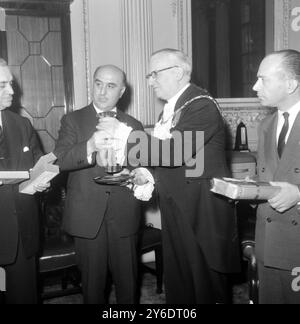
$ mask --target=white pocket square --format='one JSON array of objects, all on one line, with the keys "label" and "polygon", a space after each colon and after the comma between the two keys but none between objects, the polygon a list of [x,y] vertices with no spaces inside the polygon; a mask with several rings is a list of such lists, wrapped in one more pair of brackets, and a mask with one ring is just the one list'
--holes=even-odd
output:
[{"label": "white pocket square", "polygon": [[23,148],[23,152],[25,153],[29,151],[29,146],[28,148],[27,146]]}]

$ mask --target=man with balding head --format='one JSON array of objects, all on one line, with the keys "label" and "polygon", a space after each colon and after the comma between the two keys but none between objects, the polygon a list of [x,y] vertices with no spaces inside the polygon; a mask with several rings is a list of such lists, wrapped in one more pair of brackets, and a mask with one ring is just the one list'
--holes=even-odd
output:
[{"label": "man with balding head", "polygon": [[267,202],[260,204],[258,208],[256,228],[256,251],[258,262],[260,287],[259,288],[259,301],[263,304],[300,304],[299,284],[300,266],[300,190],[300,62],[300,52],[293,50],[283,50],[266,56],[261,63],[257,76],[257,81],[253,88],[263,106],[274,107],[278,108],[274,113],[263,120],[259,128],[258,163],[258,170],[259,180],[268,182],[281,188],[280,192]]},{"label": "man with balding head", "polygon": [[108,274],[110,271],[116,287],[116,293],[117,303],[131,304],[136,302],[137,292],[137,267],[138,263],[136,243],[137,239],[136,235],[140,224],[140,204],[128,188],[115,186],[98,185],[92,180],[96,177],[105,176],[105,169],[100,164],[96,155],[102,142],[104,143],[107,135],[97,129],[99,114],[103,117],[116,113],[116,118],[123,124],[129,126],[133,130],[143,130],[141,123],[118,109],[116,105],[126,90],[126,80],[124,72],[114,65],[106,65],[96,69],[93,81],[93,102],[88,106],[64,116],[61,122],[61,127],[55,153],[58,158],[58,163],[62,171],[70,171],[69,175],[64,216],[64,224],[66,231],[74,237],[76,250],[82,275],[84,302],[91,304],[106,304],[105,291]]}]

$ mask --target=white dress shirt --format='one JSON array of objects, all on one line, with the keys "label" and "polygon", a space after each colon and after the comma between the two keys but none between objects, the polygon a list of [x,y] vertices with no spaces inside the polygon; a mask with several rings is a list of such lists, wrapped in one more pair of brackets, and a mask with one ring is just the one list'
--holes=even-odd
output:
[{"label": "white dress shirt", "polygon": [[[286,136],[285,141],[286,144],[288,140],[295,121],[300,111],[300,101],[293,106],[287,111],[285,111],[289,113],[289,129]],[[277,144],[279,139],[280,133],[284,124],[284,115],[283,117],[284,112],[279,110],[278,111],[278,115],[277,134]]]},{"label": "white dress shirt", "polygon": [[183,88],[165,104],[162,117],[158,123],[156,123],[153,134],[153,136],[162,140],[169,139],[172,137],[170,130],[172,128],[172,124],[175,108],[177,102],[180,97],[190,85],[190,83],[189,83]]}]

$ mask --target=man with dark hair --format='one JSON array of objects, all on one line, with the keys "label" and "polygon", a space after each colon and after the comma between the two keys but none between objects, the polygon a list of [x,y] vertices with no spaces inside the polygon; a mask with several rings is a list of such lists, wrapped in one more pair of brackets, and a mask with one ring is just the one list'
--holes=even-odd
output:
[{"label": "man with dark hair", "polygon": [[[97,130],[100,115],[103,122],[110,117],[103,116],[115,113],[117,117],[112,119],[118,119],[127,132],[132,130],[143,130],[142,124],[130,116],[117,109],[117,103],[124,93],[126,88],[124,72],[116,66],[107,65],[98,67],[94,75],[93,86],[93,101],[89,106],[71,113],[63,117],[55,151],[61,171],[70,171],[69,175],[64,216],[64,224],[66,231],[75,238],[75,246],[79,264],[82,274],[82,282],[84,302],[90,304],[103,304],[107,302],[105,294],[108,274],[109,270],[116,287],[116,298],[118,304],[132,304],[137,302],[137,269],[138,265],[137,244],[137,233],[140,225],[141,207],[140,203],[128,188],[108,185],[99,185],[94,182],[93,178],[105,175],[105,170],[101,161],[108,160],[107,154],[104,158],[96,155],[109,135]],[[114,132],[110,128],[107,132]]]},{"label": "man with dark hair", "polygon": [[[0,183],[0,267],[4,268],[6,275],[6,292],[4,293],[5,303],[12,304],[32,304],[37,303],[37,288],[36,255],[38,251],[39,243],[39,227],[38,210],[35,198],[31,196],[19,194],[19,184],[6,184]],[[6,62],[0,58],[0,171],[29,171],[42,155],[36,133],[28,120],[8,110],[12,103],[14,91],[12,87],[13,77]],[[48,184],[34,188],[38,191],[42,191],[49,187]]]},{"label": "man with dark hair", "polygon": [[267,202],[259,205],[257,214],[256,235],[256,252],[259,263],[259,299],[261,304],[279,304],[300,303],[300,293],[296,276],[300,275],[299,271],[300,261],[300,193],[299,189],[300,183],[300,59],[300,52],[293,50],[283,50],[268,55],[261,63],[257,76],[258,80],[253,88],[256,92],[263,106],[276,107],[277,111],[263,120],[259,128],[258,165],[259,180],[269,182],[273,185],[281,188],[280,192]]}]

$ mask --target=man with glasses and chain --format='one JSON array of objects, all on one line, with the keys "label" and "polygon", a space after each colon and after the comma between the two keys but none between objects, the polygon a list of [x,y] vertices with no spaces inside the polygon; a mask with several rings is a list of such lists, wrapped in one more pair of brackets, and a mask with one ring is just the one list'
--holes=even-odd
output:
[{"label": "man with glasses and chain", "polygon": [[[150,61],[149,73],[147,78],[157,97],[165,102],[163,111],[154,129],[153,136],[149,144],[156,141],[158,145],[169,144],[170,152],[176,153],[179,148],[174,145],[174,133],[190,132],[194,135],[198,132],[204,132],[204,173],[189,179],[186,175],[189,168],[183,159],[179,165],[172,161],[173,155],[162,157],[148,147],[149,155],[149,161],[143,161],[142,153],[139,160],[141,165],[154,167],[154,176],[158,193],[162,220],[162,231],[166,300],[168,304],[230,303],[230,291],[228,281],[228,273],[238,272],[240,268],[239,250],[235,217],[232,206],[224,199],[213,194],[210,190],[210,178],[229,176],[225,155],[225,125],[215,100],[204,90],[190,83],[192,68],[192,64],[186,55],[178,50],[170,49],[165,49],[153,54]],[[153,180],[148,173],[141,168],[132,172],[135,176],[135,183],[141,185]],[[195,158],[203,146],[197,151],[194,144],[189,158]],[[170,166],[165,166],[161,161],[169,157]],[[132,157],[128,154],[129,163],[136,163]],[[131,144],[133,139],[130,134],[128,140]]]}]

